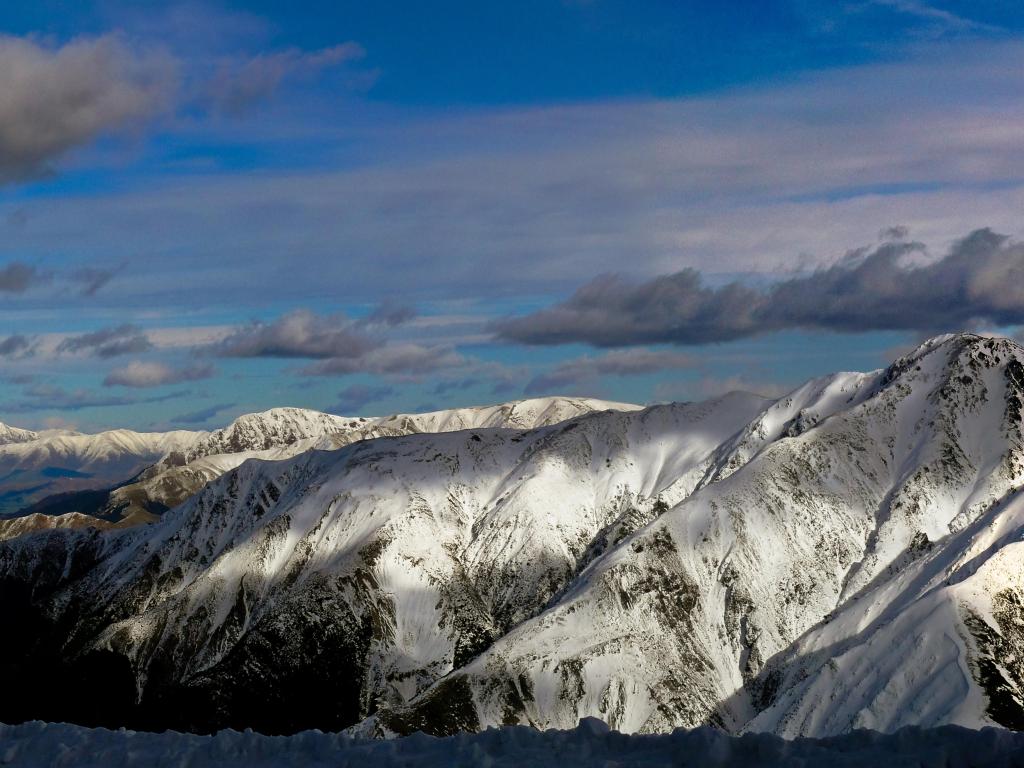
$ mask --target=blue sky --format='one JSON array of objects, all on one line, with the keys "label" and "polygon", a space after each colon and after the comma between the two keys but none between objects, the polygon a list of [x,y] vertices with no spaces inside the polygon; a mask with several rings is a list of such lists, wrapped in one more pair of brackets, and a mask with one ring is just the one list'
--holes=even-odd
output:
[{"label": "blue sky", "polygon": [[[1013,2],[636,2],[536,0],[521,3],[37,2],[7,2],[0,12],[0,420],[32,427],[213,427],[241,413],[284,404],[364,414],[482,403],[534,394],[584,394],[638,402],[706,397],[733,387],[776,393],[824,371],[877,368],[925,335],[967,327],[1013,333],[1024,318],[1024,300],[1010,288],[1021,273],[1019,213],[1024,199],[1024,14]],[[985,227],[1010,239],[964,239]]]}]

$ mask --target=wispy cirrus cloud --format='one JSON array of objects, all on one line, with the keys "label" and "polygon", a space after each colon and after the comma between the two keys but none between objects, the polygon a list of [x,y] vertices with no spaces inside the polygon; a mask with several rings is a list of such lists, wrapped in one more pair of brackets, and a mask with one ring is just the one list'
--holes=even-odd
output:
[{"label": "wispy cirrus cloud", "polygon": [[359,44],[350,41],[313,51],[306,51],[296,48],[259,54],[249,58],[222,59],[206,88],[205,98],[214,110],[233,116],[243,115],[256,105],[268,99],[278,90],[286,79],[312,76],[325,69],[361,59],[365,56],[365,51]]},{"label": "wispy cirrus cloud", "polygon": [[938,5],[920,0],[870,0],[866,3],[862,4],[860,8],[881,8],[925,22],[923,27],[917,30],[917,34],[933,36],[944,34],[983,33],[996,33],[1001,31],[999,27],[970,18],[943,8]]},{"label": "wispy cirrus cloud", "polygon": [[188,393],[176,392],[141,398],[103,394],[80,388],[70,389],[48,383],[38,382],[29,385],[24,390],[22,399],[5,403],[4,408],[7,413],[26,413],[51,410],[62,411],[77,411],[86,409],[155,403],[183,397]]},{"label": "wispy cirrus cloud", "polygon": [[[12,231],[10,248],[45,241],[53,250],[80,244],[123,261],[147,253],[146,275],[124,275],[122,286],[130,296],[156,296],[155,284],[184,303],[210,293],[241,303],[254,293],[230,278],[244,267],[255,287],[300,302],[326,285],[337,288],[339,301],[354,302],[379,293],[382,284],[416,296],[533,295],[564,290],[581,275],[615,270],[626,258],[638,278],[679,271],[686,266],[714,273],[766,272],[801,264],[826,265],[847,247],[890,223],[904,222],[920,240],[939,247],[979,225],[1021,235],[1018,212],[1024,201],[1024,134],[1021,130],[1024,78],[1016,75],[1022,44],[1002,41],[983,48],[964,44],[894,62],[817,73],[793,82],[726,92],[710,97],[446,112],[442,115],[419,115],[351,137],[343,129],[316,135],[323,143],[354,141],[380,162],[348,167],[337,164],[247,176],[213,173],[96,199],[48,201],[46,233]],[[299,242],[307,270],[289,268]],[[425,147],[412,158],[409,146]]]},{"label": "wispy cirrus cloud", "polygon": [[103,328],[96,331],[78,335],[69,336],[60,341],[56,347],[57,354],[84,354],[101,358],[107,358],[130,354],[138,354],[152,349],[153,344],[141,328],[132,324],[123,324],[116,326]]},{"label": "wispy cirrus cloud", "polygon": [[699,345],[717,343],[786,329],[807,329],[846,332],[885,330],[941,331],[968,327],[982,320],[1005,326],[1024,323],[1024,244],[986,229],[973,232],[956,243],[944,257],[921,264],[906,263],[909,257],[922,256],[924,249],[918,242],[890,241],[875,248],[853,251],[837,265],[781,281],[762,289],[736,282],[717,288],[706,285],[698,271],[690,269],[638,283],[617,275],[602,275],[585,284],[565,301],[529,315],[499,320],[494,327],[500,338],[527,344],[544,345],[579,343],[608,347],[656,343]]}]

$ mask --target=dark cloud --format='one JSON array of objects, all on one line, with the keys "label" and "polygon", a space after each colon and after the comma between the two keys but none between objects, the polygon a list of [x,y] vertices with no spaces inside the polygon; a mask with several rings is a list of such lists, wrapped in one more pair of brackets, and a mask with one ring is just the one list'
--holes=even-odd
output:
[{"label": "dark cloud", "polygon": [[193,425],[206,423],[220,412],[234,407],[236,403],[221,403],[199,410],[181,414],[170,419],[170,423]]},{"label": "dark cloud", "polygon": [[533,314],[499,321],[493,326],[500,339],[535,345],[582,343],[604,347],[660,343],[695,345],[729,341],[771,331],[805,329],[851,332],[878,330],[910,330],[931,332],[967,327],[981,320],[1003,326],[1024,323],[1024,246],[984,228],[958,241],[946,256],[926,264],[907,263],[924,257],[923,245],[893,240],[875,248],[855,251],[833,267],[757,289],[735,282],[715,289],[704,284],[699,272],[690,269],[637,284],[615,274],[596,277],[564,302]]},{"label": "dark cloud", "polygon": [[53,160],[73,148],[89,142],[99,136],[151,116],[169,106],[176,83],[175,64],[166,56],[134,50],[117,36],[76,39],[62,46],[52,46],[35,39],[0,36],[0,182],[30,177],[45,172]]},{"label": "dark cloud", "polygon": [[[15,260],[0,269],[0,292],[13,293],[23,293],[35,284],[46,281],[48,277],[42,273],[35,267]],[[2,160],[0,160],[0,169],[2,169]]]},{"label": "dark cloud", "polygon": [[56,349],[57,353],[82,353],[101,358],[108,358],[128,354],[138,354],[152,349],[152,343],[139,327],[131,324],[122,325],[101,329],[97,331],[65,338],[58,345]]},{"label": "dark cloud", "polygon": [[367,335],[350,319],[340,315],[322,317],[305,310],[296,310],[270,323],[256,322],[237,330],[213,348],[214,354],[226,357],[253,358],[257,357],[325,359],[329,358],[356,359],[364,355],[381,343]]},{"label": "dark cloud", "polygon": [[339,392],[339,402],[333,407],[334,412],[343,414],[358,411],[370,403],[379,401],[396,394],[396,390],[392,387],[384,385],[372,385],[354,384]]},{"label": "dark cloud", "polygon": [[[241,328],[210,348],[213,354],[225,357],[303,358],[319,361],[301,370],[306,375],[343,375],[361,373],[414,376],[465,363],[464,359],[449,346],[426,346],[414,343],[390,343],[378,334],[373,334],[367,320],[356,321],[342,315],[320,316],[305,310],[297,310],[269,323],[256,322]],[[409,316],[406,310],[392,307],[378,310],[381,321],[375,325],[393,325]]]},{"label": "dark cloud", "polygon": [[549,371],[535,377],[526,386],[526,394],[550,394],[569,391],[579,391],[579,387],[590,386],[602,376],[623,376],[645,374],[661,371],[691,367],[695,364],[691,357],[671,350],[625,349],[610,352],[598,357],[585,356],[565,361]]},{"label": "dark cloud", "polygon": [[88,297],[96,295],[96,293],[110,282],[116,274],[115,270],[99,268],[88,267],[75,270],[71,275],[71,279],[80,285],[80,295]]},{"label": "dark cloud", "polygon": [[104,386],[118,386],[138,388],[146,388],[206,379],[214,376],[215,370],[211,364],[197,364],[177,369],[160,362],[151,362],[133,361],[126,366],[112,370],[103,381]]},{"label": "dark cloud", "polygon": [[33,354],[34,346],[33,340],[23,335],[17,334],[6,337],[0,343],[0,357],[11,358],[16,358],[25,357]]},{"label": "dark cloud", "polygon": [[222,63],[207,88],[207,100],[214,110],[233,116],[243,115],[259,103],[271,97],[288,77],[313,75],[324,69],[362,58],[366,54],[361,46],[351,41],[316,51],[304,51],[297,49],[262,54],[246,60],[227,60]]},{"label": "dark cloud", "polygon": [[370,326],[380,326],[393,327],[404,324],[416,317],[416,309],[411,306],[392,301],[385,301],[376,307],[373,312],[364,319],[363,324]]}]

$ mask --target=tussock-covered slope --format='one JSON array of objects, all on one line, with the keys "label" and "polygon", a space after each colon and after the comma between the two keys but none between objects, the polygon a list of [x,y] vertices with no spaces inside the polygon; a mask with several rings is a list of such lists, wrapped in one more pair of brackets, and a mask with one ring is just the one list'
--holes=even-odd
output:
[{"label": "tussock-covered slope", "polygon": [[12,518],[0,519],[0,541],[13,538],[37,531],[61,528],[73,528],[92,527],[103,529],[112,527],[112,523],[82,514],[74,512],[58,515],[49,515],[37,513]]}]

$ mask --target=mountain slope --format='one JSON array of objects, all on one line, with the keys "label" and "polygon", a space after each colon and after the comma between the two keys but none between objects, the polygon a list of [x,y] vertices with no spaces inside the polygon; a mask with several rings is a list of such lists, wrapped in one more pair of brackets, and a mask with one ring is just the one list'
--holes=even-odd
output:
[{"label": "mountain slope", "polygon": [[588,413],[551,426],[376,437],[333,450],[310,450],[280,461],[252,460],[230,470],[151,526],[120,532],[47,530],[0,544],[0,610],[16,619],[0,639],[0,672],[27,695],[0,700],[0,720],[38,718],[204,730],[230,725],[274,732],[353,725],[363,734],[445,733],[506,723],[565,728],[590,715],[626,732],[653,732],[708,723],[733,732],[768,730],[788,735],[837,733],[862,724],[886,730],[910,723],[1021,726],[1024,608],[1022,589],[1024,350],[1009,340],[965,334],[935,338],[882,371],[824,376],[773,402],[738,392],[704,403]]},{"label": "mountain slope", "polygon": [[[7,585],[4,609],[31,617],[18,626],[35,626],[31,637],[0,637],[0,656],[12,676],[59,676],[60,699],[0,702],[0,719],[16,719],[29,711],[43,718],[106,718],[198,728],[249,724],[269,730],[347,726],[384,704],[400,705],[539,609],[588,561],[697,485],[715,448],[765,406],[763,398],[736,394],[706,404],[660,406],[640,411],[596,413],[532,431],[485,429],[368,440],[334,451],[311,451],[282,462],[247,461],[150,527],[103,534],[57,531],[0,544],[0,572]],[[107,678],[111,700],[97,711],[91,680]],[[39,635],[53,637],[56,647],[38,643]]]},{"label": "mountain slope", "polygon": [[141,433],[120,429],[89,435],[70,433],[41,433],[34,439],[0,445],[0,516],[9,515],[51,494],[107,487],[126,480],[172,451],[179,450],[197,439],[204,433],[184,431],[161,433]]},{"label": "mountain slope", "polygon": [[633,410],[638,406],[580,398],[537,398],[492,406],[464,408],[418,414],[401,414],[383,417],[343,417],[294,408],[280,408],[241,417],[227,427],[209,434],[184,450],[171,453],[141,475],[138,481],[114,490],[98,514],[105,519],[115,519],[127,524],[153,521],[160,513],[183,502],[212,480],[250,459],[279,460],[313,449],[332,449],[367,439],[425,432],[431,433],[483,427],[537,428],[598,410]]},{"label": "mountain slope", "polygon": [[920,558],[892,579],[865,590],[808,633],[772,665],[766,678],[771,684],[770,705],[746,727],[750,730],[769,730],[791,737],[811,733],[825,735],[861,728],[889,731],[922,721],[938,724],[953,723],[978,727],[994,723],[1024,731],[1024,499],[1019,492],[955,534],[947,546],[920,545]]},{"label": "mountain slope", "polygon": [[[596,716],[625,731],[652,731],[710,723],[735,731],[795,685],[826,662],[795,650],[793,659],[767,671],[764,665],[869,585],[889,583],[934,544],[958,549],[957,533],[973,526],[1021,485],[1021,349],[1009,341],[965,336],[934,340],[881,373],[865,376],[839,376],[809,385],[772,406],[716,456],[718,466],[694,494],[595,562],[547,611],[515,628],[473,661],[423,693],[403,710],[383,710],[363,728],[378,733],[444,729],[454,718],[471,729],[505,721],[560,728],[584,716]],[[994,722],[975,707],[966,715],[896,707],[902,719],[875,712],[884,696],[863,706],[858,720],[840,722],[839,730],[862,722],[885,728],[908,723],[961,722],[972,725]],[[827,690],[836,690],[837,707],[848,705],[839,682],[855,685],[860,678],[836,673],[795,705],[801,713],[817,711]],[[767,713],[751,725],[794,734],[818,735],[821,720],[812,717],[791,728]],[[945,668],[942,675],[954,674],[964,696],[984,699],[984,675]],[[993,649],[1019,642],[998,621],[987,620],[979,630]],[[1012,579],[1005,582],[1006,627],[1024,618],[1013,602],[1016,586]],[[1018,673],[999,674],[1007,683],[1007,706],[1019,718]],[[1015,548],[1005,554],[1010,569],[1024,567]],[[881,662],[866,651],[864,669]],[[910,665],[906,674],[923,675],[925,667]],[[997,653],[989,651],[990,665],[1001,666]]]},{"label": "mountain slope", "polygon": [[73,528],[92,527],[103,529],[111,527],[112,523],[75,512],[58,515],[53,515],[37,513],[6,519],[0,519],[0,540],[10,539],[37,531],[60,528]]},{"label": "mountain slope", "polygon": [[10,426],[6,424],[0,423],[0,445],[29,442],[38,439],[40,435],[35,432]]}]

